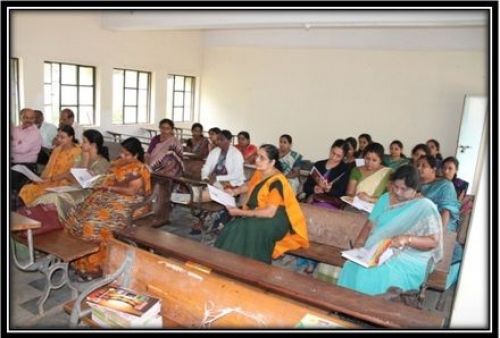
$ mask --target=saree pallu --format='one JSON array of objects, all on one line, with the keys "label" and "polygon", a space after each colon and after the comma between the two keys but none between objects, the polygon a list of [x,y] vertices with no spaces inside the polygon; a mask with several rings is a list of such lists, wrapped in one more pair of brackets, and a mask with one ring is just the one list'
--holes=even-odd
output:
[{"label": "saree pallu", "polygon": [[145,195],[149,194],[151,190],[150,175],[149,171],[145,165],[136,160],[126,163],[120,160],[116,160],[108,172],[112,173],[103,182],[104,187],[124,185],[131,180],[142,178],[144,195],[140,194],[133,195],[133,196],[104,191],[95,191],[88,196],[83,203],[79,204],[76,208],[71,210],[66,222],[66,228],[71,234],[84,240],[97,241],[101,241],[99,252],[80,259],[73,263],[74,268],[80,272],[85,273],[94,273],[99,271],[106,256],[106,240],[112,237],[112,232],[116,230],[120,230],[128,227],[133,205],[142,201]]},{"label": "saree pallu", "polygon": [[180,141],[173,136],[172,136],[162,142],[157,143],[153,149],[151,150],[149,163],[153,172],[163,175],[177,177],[182,175],[184,170],[183,159],[183,147]]},{"label": "saree pallu", "polygon": [[[366,177],[362,177],[358,184],[356,188],[356,194],[361,193],[359,192],[364,192],[370,196],[374,197],[378,197],[382,195],[386,189],[387,184],[389,179],[389,177],[392,171],[390,168],[384,167],[374,173]],[[356,167],[353,171],[358,169]]]},{"label": "saree pallu", "polygon": [[[56,147],[53,151],[49,159],[49,161],[41,176],[42,179],[47,179],[54,176],[66,173],[74,166],[78,159],[78,157],[81,153],[81,149],[79,145],[75,145],[66,151],[60,147]],[[67,179],[62,179],[55,181],[47,182],[36,184],[33,183],[23,186],[19,193],[20,197],[26,205],[30,205],[37,198],[46,192],[46,188],[69,185],[73,182]]]},{"label": "saree pallu", "polygon": [[289,174],[293,168],[297,167],[300,162],[302,158],[302,155],[294,151],[291,151],[279,159],[282,169],[282,171],[285,176]]}]

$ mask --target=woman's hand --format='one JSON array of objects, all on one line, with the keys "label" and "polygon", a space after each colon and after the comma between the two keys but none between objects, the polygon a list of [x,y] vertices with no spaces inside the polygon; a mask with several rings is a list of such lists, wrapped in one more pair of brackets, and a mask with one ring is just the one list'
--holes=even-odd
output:
[{"label": "woman's hand", "polygon": [[225,189],[224,187],[224,192],[225,192],[230,195],[234,197],[235,195],[235,189],[230,187],[226,187]]},{"label": "woman's hand", "polygon": [[314,188],[314,193],[319,194],[323,193],[325,192],[323,188],[318,185],[315,185]]},{"label": "woman's hand", "polygon": [[357,197],[362,200],[368,202],[372,202],[372,200],[370,196],[365,192],[361,192],[357,194]]},{"label": "woman's hand", "polygon": [[242,216],[244,215],[244,211],[241,209],[234,207],[226,206],[226,208],[231,216]]},{"label": "woman's hand", "polygon": [[392,238],[391,245],[391,247],[399,248],[403,248],[407,246],[410,240],[410,236],[408,235],[400,235]]}]

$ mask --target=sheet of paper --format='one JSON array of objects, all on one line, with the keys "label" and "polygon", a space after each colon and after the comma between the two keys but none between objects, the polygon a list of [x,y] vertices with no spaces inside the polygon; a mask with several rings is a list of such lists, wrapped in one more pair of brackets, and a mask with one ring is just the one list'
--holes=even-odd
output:
[{"label": "sheet of paper", "polygon": [[373,203],[367,202],[360,199],[356,196],[353,198],[349,196],[343,196],[342,195],[341,200],[347,203],[360,210],[367,211],[365,212],[371,213],[373,209],[375,204]]},{"label": "sheet of paper", "polygon": [[387,244],[384,240],[376,245],[370,248],[359,248],[348,250],[342,252],[342,256],[356,263],[368,268],[372,266],[380,266],[388,259],[394,254],[392,248],[386,248]]},{"label": "sheet of paper", "polygon": [[101,176],[102,175],[92,176],[91,173],[85,168],[71,168],[70,171],[82,188],[88,188],[92,186]]},{"label": "sheet of paper", "polygon": [[365,165],[365,160],[363,159],[355,159],[355,162],[357,167],[361,167],[361,166]]},{"label": "sheet of paper", "polygon": [[367,211],[367,212],[371,213],[373,209],[375,204],[362,200],[356,196],[355,196],[353,200],[353,206],[354,206],[361,210]]},{"label": "sheet of paper", "polygon": [[235,198],[227,193],[211,185],[208,185],[208,189],[210,196],[212,200],[225,206],[237,207],[236,206]]},{"label": "sheet of paper", "polygon": [[34,173],[28,168],[24,165],[17,164],[13,166],[12,165],[11,169],[20,173],[24,175],[32,181],[35,182],[41,182],[42,180],[39,176]]},{"label": "sheet of paper", "polygon": [[59,193],[63,193],[77,191],[81,191],[82,189],[81,187],[77,186],[59,186],[57,187],[49,187],[45,189],[46,191]]}]

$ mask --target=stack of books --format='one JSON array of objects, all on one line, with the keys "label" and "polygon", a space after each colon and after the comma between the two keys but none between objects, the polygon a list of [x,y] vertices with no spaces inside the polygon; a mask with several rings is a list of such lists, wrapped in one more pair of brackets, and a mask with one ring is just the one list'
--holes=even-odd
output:
[{"label": "stack of books", "polygon": [[102,327],[107,328],[162,328],[161,305],[160,299],[143,294],[138,294],[131,290],[113,284],[105,286],[94,291],[87,296],[86,300],[92,311],[92,320]]}]

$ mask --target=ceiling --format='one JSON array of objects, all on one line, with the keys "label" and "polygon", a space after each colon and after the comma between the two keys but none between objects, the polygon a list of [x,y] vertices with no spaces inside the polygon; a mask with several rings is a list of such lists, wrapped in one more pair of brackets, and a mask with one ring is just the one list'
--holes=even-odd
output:
[{"label": "ceiling", "polygon": [[276,9],[248,10],[180,10],[164,9],[148,10],[117,10],[101,12],[100,23],[102,28],[111,31],[194,31],[200,33],[204,47],[235,47],[308,48],[373,49],[424,50],[486,50],[489,12],[485,10],[472,9],[466,10],[415,10],[351,10],[341,9],[309,10],[305,9],[295,10]]},{"label": "ceiling", "polygon": [[350,10],[341,9],[317,10],[286,10],[282,9],[272,10],[267,9],[257,10],[167,10],[163,9],[149,10],[130,10],[103,12],[101,20],[102,28],[119,31],[156,30],[209,30],[242,29],[299,28],[307,29],[349,27],[478,27],[487,25],[488,12],[484,10]]}]

